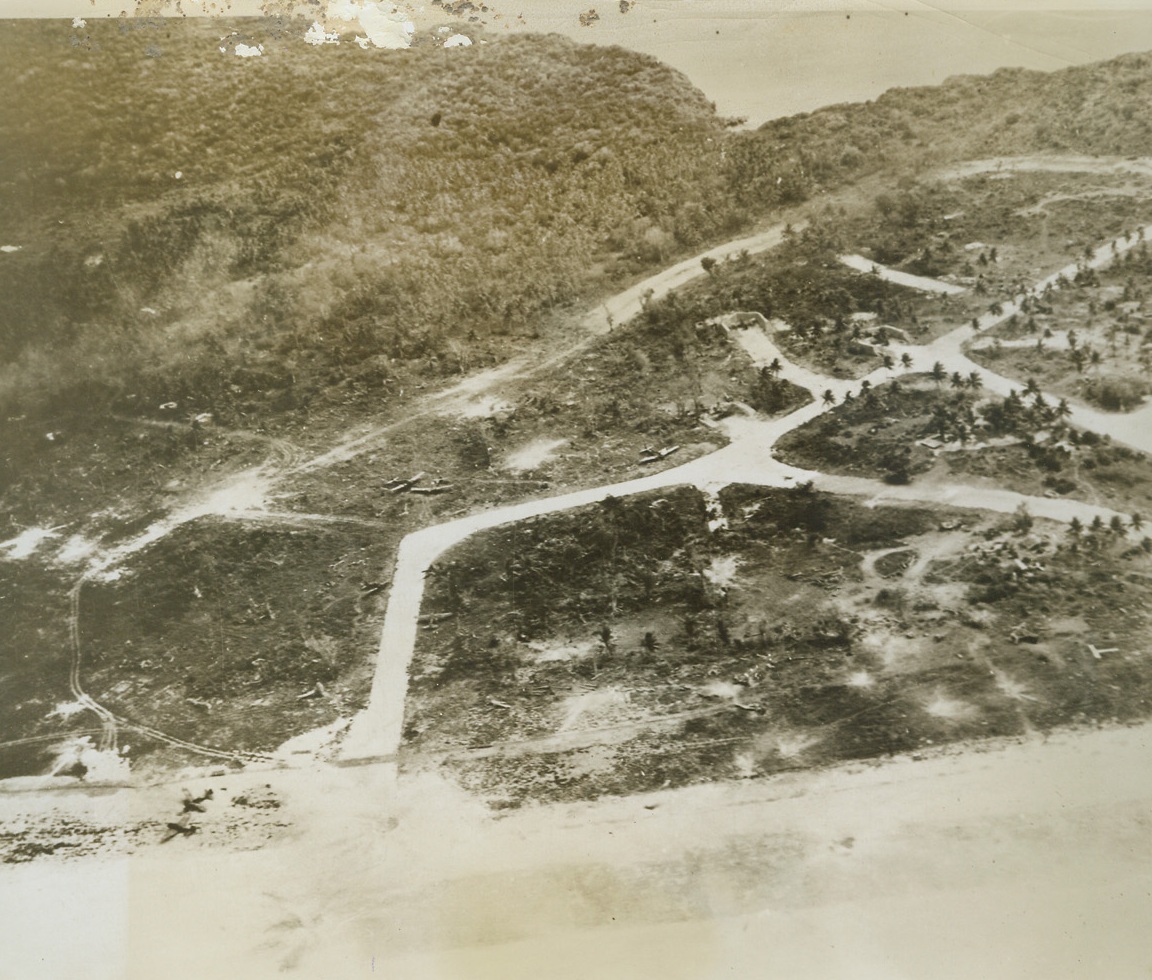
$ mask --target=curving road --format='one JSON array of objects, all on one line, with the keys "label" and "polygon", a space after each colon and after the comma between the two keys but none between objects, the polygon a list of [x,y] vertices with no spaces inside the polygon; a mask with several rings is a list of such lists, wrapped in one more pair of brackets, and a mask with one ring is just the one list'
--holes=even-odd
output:
[{"label": "curving road", "polygon": [[[585,316],[583,326],[594,334],[606,333],[613,325],[625,323],[640,312],[646,297],[658,299],[704,275],[703,260],[710,259],[719,262],[735,257],[744,252],[752,255],[775,248],[783,243],[788,225],[779,224],[754,235],[722,244],[678,263],[605,300],[602,305]],[[803,230],[807,223],[800,220],[791,226],[797,232]]]},{"label": "curving road", "polygon": [[[332,448],[310,458],[288,441],[254,433],[228,431],[228,435],[268,442],[272,448],[269,458],[259,465],[229,475],[195,492],[179,507],[154,522],[135,537],[93,555],[71,590],[69,621],[71,656],[69,686],[74,700],[96,715],[101,725],[100,750],[115,753],[120,727],[209,758],[269,759],[262,754],[227,751],[183,740],[118,716],[87,693],[82,684],[82,648],[80,634],[80,595],[85,583],[115,573],[119,565],[186,524],[207,516],[240,521],[266,521],[276,523],[357,522],[339,515],[271,512],[268,503],[275,484],[292,475],[331,467],[379,445],[382,438],[420,418],[459,410],[504,382],[544,371],[578,352],[617,322],[623,322],[640,312],[645,296],[660,297],[705,274],[701,260],[712,258],[720,261],[744,252],[756,254],[782,243],[787,226],[779,223],[759,233],[712,248],[645,279],[611,299],[585,319],[587,333],[572,344],[561,347],[546,357],[520,358],[467,377],[456,384],[428,395],[422,408],[397,421],[349,434]],[[418,610],[427,562],[419,570],[419,589],[413,600],[405,599],[404,588],[393,587],[384,633],[389,636],[406,634],[402,611],[410,600]],[[374,689],[388,679],[393,658],[381,657]],[[401,555],[408,555],[425,540],[421,531],[401,544]],[[495,520],[490,524],[478,523],[449,542],[454,543],[469,533],[503,521]],[[173,427],[176,423],[129,420],[142,425]],[[450,544],[431,550],[428,564]],[[407,659],[402,666],[406,678]],[[803,229],[803,221],[793,227]]]}]

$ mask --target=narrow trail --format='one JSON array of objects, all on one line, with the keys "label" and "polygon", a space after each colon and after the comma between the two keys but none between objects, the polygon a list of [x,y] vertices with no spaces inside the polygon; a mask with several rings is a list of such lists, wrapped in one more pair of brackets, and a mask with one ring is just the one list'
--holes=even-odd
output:
[{"label": "narrow trail", "polygon": [[[892,554],[909,551],[910,547],[906,545],[897,545],[867,552],[862,559],[860,571],[865,576],[880,576],[875,567],[877,561]],[[905,575],[906,571],[900,574]]]},{"label": "narrow trail", "polygon": [[625,741],[631,736],[648,731],[655,727],[678,724],[689,720],[733,713],[742,710],[732,702],[650,716],[639,720],[582,728],[567,729],[549,735],[495,741],[490,744],[414,752],[410,753],[401,751],[395,758],[418,758],[423,762],[456,759],[475,759],[565,751]]},{"label": "narrow trail", "polygon": [[81,648],[79,620],[80,616],[80,594],[86,579],[82,577],[74,585],[69,594],[69,609],[68,624],[71,652],[69,687],[74,699],[96,714],[101,723],[101,739],[99,745],[100,749],[107,752],[116,750],[118,726],[116,717],[106,708],[90,697],[83,688],[81,682]]},{"label": "narrow trail", "polygon": [[326,524],[347,525],[370,528],[380,530],[392,526],[384,521],[352,516],[288,511],[252,510],[237,510],[229,515],[229,519],[238,522],[280,524],[302,528],[318,524]]},{"label": "narrow trail", "polygon": [[69,687],[75,700],[97,715],[102,724],[99,747],[102,752],[116,752],[119,729],[128,730],[175,748],[179,748],[204,757],[230,761],[271,762],[272,756],[261,753],[224,750],[178,738],[152,727],[118,716],[93,698],[84,690],[81,680],[82,652],[80,625],[81,592],[88,578],[80,577],[70,592],[70,609],[68,622],[71,648]]},{"label": "narrow trail", "polygon": [[[272,462],[285,468],[297,465],[305,460],[306,454],[302,448],[289,440],[258,431],[224,428],[211,424],[209,431],[215,434],[240,441],[264,444],[271,449],[265,465]],[[185,421],[138,418],[124,415],[112,414],[111,419],[125,424],[145,428],[160,429],[184,435],[191,431],[189,422]]]}]

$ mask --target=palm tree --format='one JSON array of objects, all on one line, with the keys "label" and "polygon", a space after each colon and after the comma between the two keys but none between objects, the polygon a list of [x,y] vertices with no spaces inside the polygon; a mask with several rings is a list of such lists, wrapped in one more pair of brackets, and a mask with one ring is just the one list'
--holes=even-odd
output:
[{"label": "palm tree", "polygon": [[938,387],[944,381],[947,376],[947,372],[942,362],[938,361],[933,364],[930,373],[931,377]]},{"label": "palm tree", "polygon": [[882,362],[884,369],[891,370],[894,368],[895,364],[894,358],[889,354],[884,354],[882,357]]},{"label": "palm tree", "polygon": [[909,353],[906,352],[901,355],[901,364],[905,370],[912,369],[913,361]]},{"label": "palm tree", "polygon": [[952,425],[952,418],[947,409],[937,404],[933,409],[932,414],[932,419],[933,427],[942,441],[946,441]]},{"label": "palm tree", "polygon": [[823,404],[827,406],[834,405],[836,400],[833,392],[829,388],[823,392]]},{"label": "palm tree", "polygon": [[1041,390],[1037,382],[1032,376],[1026,379],[1024,390],[1026,395],[1034,396],[1039,395]]},{"label": "palm tree", "polygon": [[778,378],[782,370],[782,366],[779,357],[774,357],[768,366],[768,370],[773,378]]},{"label": "palm tree", "polygon": [[1144,520],[1142,516],[1139,512],[1133,512],[1130,518],[1130,526],[1134,531],[1139,532],[1142,528],[1144,524]]},{"label": "palm tree", "polygon": [[1083,524],[1077,516],[1073,516],[1069,524],[1069,533],[1075,538],[1079,538],[1083,530]]},{"label": "palm tree", "polygon": [[967,386],[971,389],[976,390],[982,388],[982,379],[978,371],[974,371],[970,372],[967,379]]}]

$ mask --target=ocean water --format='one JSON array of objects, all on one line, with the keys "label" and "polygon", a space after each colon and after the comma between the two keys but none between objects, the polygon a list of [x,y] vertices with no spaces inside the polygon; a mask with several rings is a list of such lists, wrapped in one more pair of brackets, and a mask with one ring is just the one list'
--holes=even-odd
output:
[{"label": "ocean water", "polygon": [[1152,50],[1152,8],[1120,10],[938,10],[919,3],[902,4],[903,9],[885,9],[874,3],[863,9],[788,10],[779,5],[723,0],[644,0],[622,15],[615,4],[598,6],[600,21],[581,29],[542,0],[525,0],[525,17],[535,28],[554,30],[580,40],[619,44],[655,56],[684,72],[726,115],[747,117],[750,125],[835,103],[872,99],[892,87],[936,84],[956,74],[980,74],[1011,66],[1048,70],[1110,58],[1123,52]]},{"label": "ocean water", "polygon": [[[685,73],[728,117],[746,117],[749,125],[835,103],[872,99],[892,87],[936,84],[953,75],[986,73],[1007,65],[1047,70],[1104,59],[1126,52],[1152,50],[1152,5],[1145,0],[1109,0],[1110,7],[1060,8],[1060,0],[1001,0],[994,9],[967,9],[990,0],[949,0],[945,10],[919,0],[637,0],[623,13],[618,0],[482,0],[489,9],[482,17],[490,31],[557,32],[587,43],[616,44],[653,55]],[[104,17],[139,11],[174,13],[172,0],[0,0],[0,17]],[[236,16],[259,14],[262,0],[183,0],[182,11],[193,16],[211,9]],[[428,0],[395,0],[422,30],[449,18]],[[315,17],[319,3],[298,3],[297,10]],[[580,15],[594,9],[598,19],[583,27]]]}]

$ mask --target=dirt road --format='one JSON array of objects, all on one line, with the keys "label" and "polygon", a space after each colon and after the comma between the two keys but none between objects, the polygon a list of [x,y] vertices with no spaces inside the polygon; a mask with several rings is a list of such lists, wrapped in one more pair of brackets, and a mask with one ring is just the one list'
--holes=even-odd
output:
[{"label": "dirt road", "polygon": [[[609,298],[584,318],[583,323],[585,328],[595,334],[607,332],[613,325],[625,323],[640,312],[645,298],[659,299],[705,274],[702,262],[706,259],[723,261],[745,252],[755,254],[777,247],[783,242],[787,225],[778,224],[755,235],[731,241],[684,260],[655,275],[647,278],[624,291]],[[807,223],[800,221],[792,225],[795,231],[801,231]]]},{"label": "dirt road", "polygon": [[1061,173],[1093,173],[1107,175],[1128,173],[1152,177],[1152,159],[1145,158],[1098,157],[1075,155],[1037,155],[991,158],[970,161],[948,168],[939,175],[944,179],[956,179],[987,173],[999,173],[1008,174],[1014,171]]},{"label": "dirt road", "polygon": [[[779,363],[780,376],[811,391],[813,401],[777,420],[734,417],[724,421],[730,444],[709,455],[643,478],[491,510],[415,532],[404,539],[399,549],[368,707],[355,718],[340,751],[343,759],[394,757],[400,746],[410,663],[414,652],[426,572],[433,562],[449,549],[478,531],[619,497],[679,485],[714,491],[732,482],[785,488],[810,480],[819,490],[867,498],[870,506],[915,501],[1012,514],[1023,505],[1032,515],[1069,523],[1074,517],[1089,525],[1097,515],[1106,522],[1119,515],[1115,511],[1072,500],[1027,496],[1007,490],[974,487],[962,484],[892,486],[876,480],[825,474],[789,466],[776,459],[772,449],[782,436],[832,408],[849,391],[859,393],[865,381],[876,386],[896,373],[895,369],[879,369],[863,379],[847,381],[821,376],[790,361],[759,326],[736,329],[736,338],[757,364]],[[971,362],[939,341],[930,347],[908,348],[922,364],[927,351],[949,359],[949,363]],[[829,403],[820,396],[830,390],[834,397]],[[1010,384],[994,375],[996,384]]]},{"label": "dirt road", "polygon": [[958,295],[967,291],[965,287],[935,279],[915,275],[888,268],[859,255],[849,254],[840,257],[841,262],[850,268],[866,274],[874,274],[887,281],[913,289],[933,294],[950,295]]},{"label": "dirt road", "polygon": [[[892,489],[876,482],[823,476],[782,466],[773,458],[772,447],[779,438],[859,390],[863,381],[876,385],[895,374],[883,368],[858,381],[827,378],[786,359],[762,328],[736,330],[737,339],[757,364],[779,361],[782,377],[812,392],[813,401],[781,420],[730,420],[731,444],[719,453],[648,477],[480,513],[412,534],[401,543],[368,706],[354,721],[341,749],[345,758],[394,756],[400,742],[408,668],[413,650],[426,570],[443,552],[479,530],[622,496],[680,484],[713,489],[734,481],[770,486],[789,486],[791,481],[810,479],[825,490],[867,496],[876,503],[910,499],[957,504],[961,502],[991,510],[1013,510],[1024,501],[1033,514],[1061,520],[1111,518],[1111,512],[1072,502],[1023,497],[1006,491],[973,490],[960,486]],[[189,521],[211,514],[237,520],[287,520],[267,508],[274,485],[292,474],[330,466],[365,450],[404,421],[354,434],[321,455],[303,460],[298,452],[224,478],[126,542],[92,557],[81,581],[113,572],[117,565]],[[783,242],[786,226],[777,225],[757,235],[730,242],[682,262],[616,295],[584,321],[593,334],[638,313],[645,295],[660,296],[704,274],[701,259],[765,251]],[[925,347],[892,345],[894,357],[908,351],[916,364],[938,359],[949,372],[978,373],[988,388],[1003,395],[1020,386],[968,360],[962,349],[972,330],[962,326]],[[564,349],[542,363],[512,362],[470,378],[431,396],[420,414],[433,414],[453,405],[464,405],[512,377],[538,370],[571,354]],[[1126,419],[1079,406],[1073,409],[1072,423],[1110,435],[1139,449],[1152,451],[1152,428],[1140,424],[1152,419],[1152,407]],[[89,697],[82,687],[77,603],[73,603],[73,663],[70,681],[75,699],[97,714],[105,730],[104,744],[114,750],[117,724],[129,725]],[[1125,241],[1100,245],[1088,263],[1099,268],[1139,242],[1135,232]],[[979,332],[991,328],[1016,312],[1020,298],[979,319]],[[1074,264],[1045,278],[1034,286],[1036,293],[1077,270]],[[942,284],[926,280],[905,284],[934,291]],[[300,520],[337,520],[329,515],[300,515]],[[218,758],[220,751],[201,746],[189,747]],[[167,734],[149,729],[145,733],[169,742]]]},{"label": "dirt road", "polygon": [[[1024,384],[999,375],[969,359],[963,351],[967,343],[1018,313],[1023,296],[1002,304],[1001,312],[985,314],[977,319],[977,329],[967,326],[960,327],[938,338],[931,344],[921,347],[893,344],[891,350],[896,358],[907,351],[920,365],[927,365],[939,360],[949,374],[956,371],[965,376],[975,371],[988,389],[1005,397],[1013,391],[1022,392]],[[1071,425],[1108,435],[1114,440],[1146,453],[1152,453],[1152,402],[1131,413],[1110,413],[1079,404],[1072,405]],[[1151,229],[1145,227],[1135,229],[1127,238],[1105,243],[1097,247],[1084,265],[1094,269],[1104,268],[1126,252],[1142,243]],[[1062,277],[1069,279],[1075,276],[1080,264],[1071,263],[1034,284],[1030,292],[1037,295],[1049,286],[1057,287]],[[1054,396],[1046,395],[1053,402],[1060,400]]]}]

